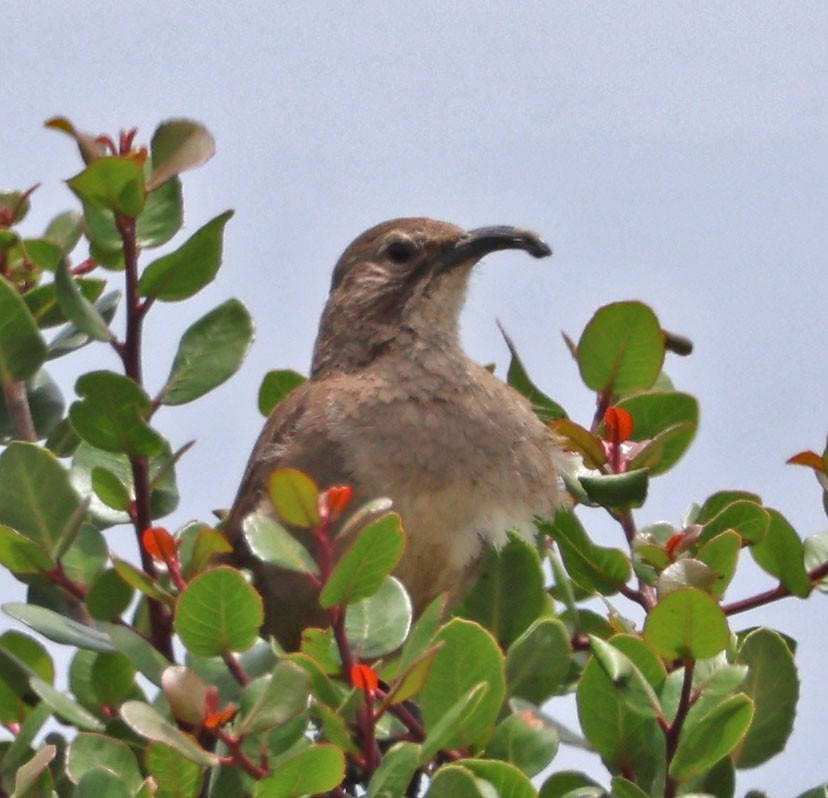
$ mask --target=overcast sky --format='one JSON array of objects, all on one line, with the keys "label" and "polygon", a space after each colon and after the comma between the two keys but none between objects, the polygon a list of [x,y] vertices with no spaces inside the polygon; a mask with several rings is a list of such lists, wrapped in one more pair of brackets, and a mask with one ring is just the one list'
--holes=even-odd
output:
[{"label": "overcast sky", "polygon": [[[674,384],[700,398],[703,421],[694,448],[674,472],[657,480],[638,522],[679,521],[687,505],[720,488],[749,488],[786,514],[804,536],[826,529],[818,488],[808,471],[784,465],[785,458],[805,448],[821,449],[828,431],[826,302],[828,230],[828,5],[815,2],[670,3],[498,2],[343,3],[105,2],[59,3],[30,0],[4,12],[0,91],[0,186],[21,189],[42,181],[26,231],[32,235],[74,201],[62,181],[81,169],[71,140],[42,126],[45,119],[63,113],[82,130],[112,133],[136,125],[144,142],[162,119],[184,115],[204,122],[217,138],[217,155],[205,168],[185,176],[185,222],[190,232],[228,207],[237,211],[226,232],[225,264],[216,282],[193,303],[155,308],[149,317],[147,380],[153,393],[167,374],[177,338],[188,324],[232,294],[246,302],[258,324],[257,341],[240,375],[202,401],[158,414],[158,425],[176,446],[195,437],[199,443],[180,467],[182,502],[171,527],[230,503],[261,420],[255,409],[256,390],[266,369],[291,367],[306,373],[331,267],[345,246],[366,227],[397,215],[428,215],[469,227],[509,223],[537,228],[556,249],[552,260],[534,261],[516,252],[491,256],[476,275],[464,317],[464,340],[473,357],[505,367],[508,358],[494,321],[500,319],[517,344],[534,379],[585,424],[594,407],[560,338],[561,329],[576,337],[598,305],[634,297],[652,304],[664,326],[694,339],[694,356],[667,362]],[[824,765],[825,599],[819,594],[803,605],[790,600],[736,619],[734,627],[769,624],[798,638],[803,695],[795,733],[784,756],[738,777],[740,792],[756,786],[778,796],[793,795],[828,778]],[[754,570],[731,589],[730,599],[773,586]],[[581,518],[606,543],[621,542],[617,532],[587,512]],[[55,372],[70,399],[80,357]],[[118,367],[115,359],[99,349],[85,367]],[[563,750],[555,768],[584,763]],[[16,600],[23,590],[3,582],[3,591]],[[606,783],[602,768],[585,764]]]}]

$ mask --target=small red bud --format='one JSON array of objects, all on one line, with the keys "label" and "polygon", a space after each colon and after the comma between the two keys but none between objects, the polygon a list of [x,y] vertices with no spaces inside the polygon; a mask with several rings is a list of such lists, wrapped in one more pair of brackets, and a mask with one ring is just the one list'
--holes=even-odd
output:
[{"label": "small red bud", "polygon": [[358,689],[368,692],[375,692],[379,685],[378,675],[369,665],[363,664],[359,664],[352,667],[351,672],[351,683]]},{"label": "small red bud", "polygon": [[168,562],[176,556],[178,546],[177,542],[169,532],[169,531],[162,527],[149,527],[142,533],[142,544],[144,549],[153,559],[164,562]]},{"label": "small red bud", "polygon": [[326,499],[328,507],[332,517],[336,518],[342,513],[349,503],[353,494],[353,489],[349,486],[331,486],[326,493]]}]

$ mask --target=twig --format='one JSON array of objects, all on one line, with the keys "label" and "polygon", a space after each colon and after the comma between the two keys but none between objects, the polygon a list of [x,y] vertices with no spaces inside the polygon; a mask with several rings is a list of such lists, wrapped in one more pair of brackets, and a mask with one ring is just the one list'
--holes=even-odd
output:
[{"label": "twig", "polygon": [[[138,296],[138,253],[136,239],[136,222],[134,218],[116,214],[116,224],[122,240],[125,266],[126,320],[126,337],[122,347],[117,348],[121,355],[126,375],[139,385],[142,385],[141,343],[143,315],[140,311],[140,302]],[[131,456],[130,460],[135,494],[134,526],[143,569],[151,578],[157,579],[157,570],[151,556],[146,552],[141,544],[141,538],[144,531],[151,526],[151,493],[148,461],[145,456]],[[152,643],[169,661],[174,661],[171,634],[171,618],[167,609],[156,599],[148,599]]]}]

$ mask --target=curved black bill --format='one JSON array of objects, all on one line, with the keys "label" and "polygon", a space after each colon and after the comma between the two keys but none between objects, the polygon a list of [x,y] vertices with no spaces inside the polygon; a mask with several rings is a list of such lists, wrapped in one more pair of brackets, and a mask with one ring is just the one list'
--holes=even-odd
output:
[{"label": "curved black bill", "polygon": [[462,235],[453,248],[444,253],[442,265],[444,268],[470,260],[477,260],[495,251],[514,249],[524,250],[534,257],[539,258],[550,256],[553,250],[535,233],[526,229],[509,226],[489,226],[468,231]]}]

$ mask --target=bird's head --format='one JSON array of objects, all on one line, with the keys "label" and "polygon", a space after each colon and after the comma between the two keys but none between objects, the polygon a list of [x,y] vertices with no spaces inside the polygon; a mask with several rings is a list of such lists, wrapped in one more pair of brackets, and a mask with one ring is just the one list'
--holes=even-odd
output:
[{"label": "bird's head", "polygon": [[467,231],[454,225],[426,218],[402,218],[382,223],[364,232],[346,249],[334,269],[329,298],[322,316],[313,360],[312,375],[318,376],[337,371],[352,371],[363,367],[395,346],[405,347],[420,342],[443,348],[457,346],[459,319],[471,270],[482,257],[498,250],[521,249],[538,258],[550,255],[552,250],[534,232],[510,226],[485,227]]}]

